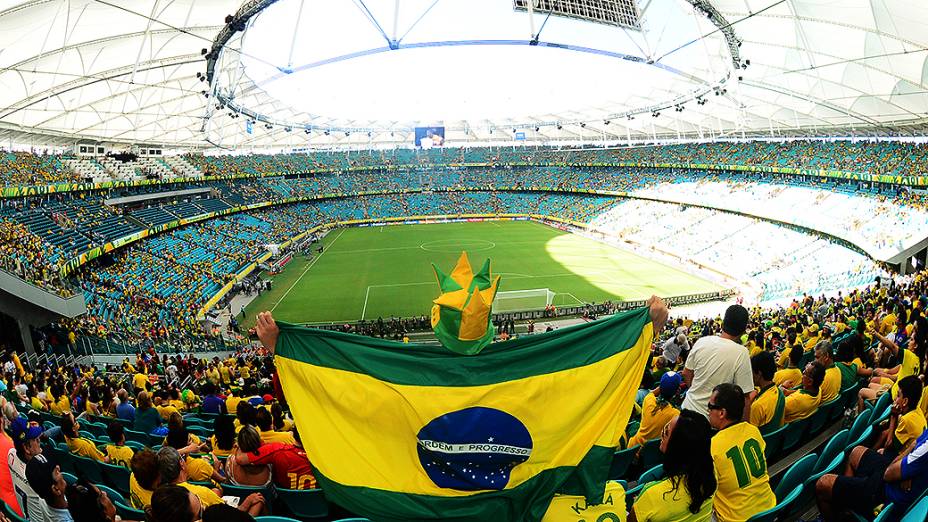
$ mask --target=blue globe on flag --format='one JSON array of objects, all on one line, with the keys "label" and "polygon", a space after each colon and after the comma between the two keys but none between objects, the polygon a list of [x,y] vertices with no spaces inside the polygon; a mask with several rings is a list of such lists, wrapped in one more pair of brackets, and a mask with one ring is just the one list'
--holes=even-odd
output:
[{"label": "blue globe on flag", "polygon": [[524,424],[511,414],[496,409],[484,407],[472,407],[442,415],[429,422],[417,433],[417,450],[420,463],[428,476],[438,487],[461,490],[501,490],[509,483],[511,469],[529,459],[533,447],[532,438]]}]

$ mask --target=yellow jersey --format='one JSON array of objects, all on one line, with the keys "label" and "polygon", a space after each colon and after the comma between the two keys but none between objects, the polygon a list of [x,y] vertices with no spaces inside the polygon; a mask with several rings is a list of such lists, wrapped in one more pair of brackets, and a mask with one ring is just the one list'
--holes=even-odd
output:
[{"label": "yellow jersey", "polygon": [[756,514],[776,506],[776,499],[770,487],[764,453],[765,443],[757,427],[747,422],[740,422],[720,430],[711,440],[711,450],[718,486],[714,501],[714,508],[719,522],[744,521]]},{"label": "yellow jersey", "polygon": [[155,406],[155,407],[159,414],[165,421],[169,420],[171,415],[174,413],[179,413],[176,407],[169,405],[165,406],[161,406]]},{"label": "yellow jersey", "polygon": [[119,446],[111,444],[106,446],[106,453],[110,460],[110,464],[122,466],[129,469],[131,460],[134,455],[134,452],[132,448],[127,446]]},{"label": "yellow jersey", "polygon": [[711,520],[713,508],[713,496],[706,499],[695,514],[690,511],[691,496],[686,488],[685,481],[682,476],[675,491],[673,483],[669,478],[649,483],[642,488],[632,507],[639,522],[707,522]]},{"label": "yellow jersey", "polygon": [[70,401],[66,395],[62,395],[62,396],[50,403],[50,412],[55,415],[60,415],[71,410]]},{"label": "yellow jersey", "polygon": [[783,423],[785,408],[785,396],[782,390],[776,384],[771,384],[759,391],[751,405],[751,410],[749,422],[763,431],[775,429],[781,427]]},{"label": "yellow jersey", "polygon": [[902,360],[900,364],[900,368],[897,373],[895,382],[892,386],[891,390],[892,398],[895,399],[898,392],[898,382],[905,377],[918,374],[919,368],[919,361],[918,356],[909,350],[902,348]]},{"label": "yellow jersey", "polygon": [[928,387],[923,388],[921,398],[919,404],[919,409],[926,418],[928,420]]},{"label": "yellow jersey", "polygon": [[227,385],[231,383],[231,373],[228,367],[222,365],[219,370],[221,377],[222,383]]},{"label": "yellow jersey", "polygon": [[130,502],[135,509],[146,510],[151,504],[151,498],[153,494],[153,491],[145,489],[138,484],[133,472],[130,476],[129,484],[130,492]]},{"label": "yellow jersey", "polygon": [[145,390],[148,383],[148,376],[142,373],[136,373],[133,377],[133,385],[136,390]]},{"label": "yellow jersey", "polygon": [[785,412],[784,422],[788,423],[810,417],[817,409],[820,403],[819,396],[803,389],[793,393],[786,397]]},{"label": "yellow jersey", "polygon": [[841,372],[833,363],[830,367],[826,368],[825,377],[819,389],[820,403],[823,404],[830,402],[838,397],[840,393],[842,380]]},{"label": "yellow jersey", "polygon": [[916,408],[906,413],[900,415],[893,436],[893,449],[898,452],[902,451],[910,442],[917,439],[926,430],[926,421],[925,416],[920,409]]},{"label": "yellow jersey", "polygon": [[777,386],[783,385],[785,383],[790,382],[794,386],[801,384],[802,372],[797,368],[790,367],[777,371],[774,376],[773,381]]},{"label": "yellow jersey", "polygon": [[104,461],[105,456],[90,440],[80,437],[71,438],[65,437],[70,452],[80,456],[87,457],[99,461]]},{"label": "yellow jersey", "polygon": [[663,404],[658,404],[657,397],[652,393],[648,393],[644,398],[642,404],[642,415],[640,425],[638,431],[628,442],[628,447],[632,447],[638,445],[642,445],[649,440],[660,438],[661,432],[666,424],[674,417],[680,414],[678,409],[667,403]]},{"label": "yellow jersey", "polygon": [[188,457],[186,460],[186,468],[188,480],[195,482],[205,482],[211,480],[214,470],[212,463],[203,458]]},{"label": "yellow jersey", "polygon": [[242,398],[235,396],[230,396],[226,400],[226,405],[228,414],[234,415],[236,412],[238,403],[242,401]]},{"label": "yellow jersey", "polygon": [[880,323],[879,331],[881,335],[887,335],[894,331],[897,320],[895,313],[889,313],[884,317]]},{"label": "yellow jersey", "polygon": [[296,444],[295,438],[292,432],[282,432],[271,430],[267,431],[261,431],[260,436],[263,443],[280,443],[292,445]]},{"label": "yellow jersey", "polygon": [[583,496],[565,495],[554,495],[541,522],[577,522],[598,520],[612,522],[627,522],[625,499],[625,490],[621,483],[614,481],[608,481],[606,485],[602,504],[588,506]]},{"label": "yellow jersey", "polygon": [[204,508],[214,505],[222,503],[223,501],[220,496],[215,493],[212,489],[203,486],[192,484],[188,482],[183,482],[177,484],[177,485],[185,488],[196,495],[200,500]]}]

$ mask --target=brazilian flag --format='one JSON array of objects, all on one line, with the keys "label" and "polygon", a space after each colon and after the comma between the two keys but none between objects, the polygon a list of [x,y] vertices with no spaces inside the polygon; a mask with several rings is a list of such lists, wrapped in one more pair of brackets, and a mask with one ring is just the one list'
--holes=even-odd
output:
[{"label": "brazilian flag", "polygon": [[279,323],[281,331],[276,348],[275,361],[282,385],[320,485],[329,500],[376,521],[445,520],[513,521],[540,520],[555,493],[586,496],[590,504],[601,503],[612,455],[627,424],[653,336],[647,307],[601,320],[489,345],[476,355],[462,356],[439,346],[400,343]]}]

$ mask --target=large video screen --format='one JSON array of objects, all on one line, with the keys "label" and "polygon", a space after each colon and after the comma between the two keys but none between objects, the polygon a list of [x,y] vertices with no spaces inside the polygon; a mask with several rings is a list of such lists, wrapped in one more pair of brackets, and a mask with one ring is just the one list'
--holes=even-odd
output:
[{"label": "large video screen", "polygon": [[415,145],[424,149],[443,146],[445,137],[445,127],[415,127]]}]

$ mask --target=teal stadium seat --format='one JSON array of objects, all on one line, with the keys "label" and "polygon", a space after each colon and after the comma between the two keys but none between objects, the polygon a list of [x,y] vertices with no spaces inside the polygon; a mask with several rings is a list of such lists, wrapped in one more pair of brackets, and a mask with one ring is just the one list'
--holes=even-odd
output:
[{"label": "teal stadium seat", "polygon": [[127,446],[129,441],[137,443],[143,446],[148,446],[149,442],[149,438],[148,434],[129,429],[125,429],[124,432],[127,442]]},{"label": "teal stadium seat", "polygon": [[765,458],[768,462],[772,462],[779,454],[783,446],[785,434],[789,428],[788,424],[762,435],[765,443]]},{"label": "teal stadium seat", "polygon": [[808,426],[809,418],[792,421],[786,425],[781,452],[784,454],[788,453],[798,446],[807,427]]},{"label": "teal stadium seat", "polygon": [[95,484],[99,483],[103,483],[103,475],[98,461],[90,458],[80,456],[75,454],[71,454],[77,475],[86,479],[90,482]]},{"label": "teal stadium seat", "polygon": [[845,429],[840,431],[831,437],[823,450],[816,463],[814,469],[814,473],[819,473],[829,468],[835,457],[841,456],[843,459],[843,449],[846,447],[849,436],[849,430]]},{"label": "teal stadium seat", "polygon": [[273,502],[275,492],[273,486],[264,487],[250,486],[242,486],[230,484],[222,484],[223,496],[233,496],[237,497],[241,500],[243,500],[249,495],[253,493],[260,493],[265,497],[265,502],[269,505]]},{"label": "teal stadium seat", "polygon": [[649,469],[663,462],[663,454],[660,450],[660,439],[653,439],[645,442],[640,451],[640,458],[641,464],[644,469]]},{"label": "teal stadium seat", "polygon": [[818,459],[818,455],[813,453],[803,457],[792,465],[783,476],[776,486],[774,492],[778,502],[782,501],[795,487],[803,485],[805,480],[811,475],[816,463]]},{"label": "teal stadium seat", "polygon": [[928,518],[928,496],[924,497],[906,512],[900,522],[925,522]]},{"label": "teal stadium seat", "polygon": [[651,482],[660,480],[664,478],[664,468],[663,464],[660,464],[644,472],[640,477],[638,481],[639,484],[645,484]]},{"label": "teal stadium seat", "polygon": [[12,522],[28,522],[27,520],[19,516],[13,509],[13,508],[1,500],[0,499],[0,504],[2,504],[2,510],[4,515]]},{"label": "teal stadium seat", "polygon": [[136,509],[126,504],[114,502],[114,505],[118,514],[122,520],[140,521],[146,521],[146,515],[145,511]]},{"label": "teal stadium seat", "polygon": [[123,495],[127,495],[131,492],[129,487],[131,471],[123,466],[105,463],[99,463],[105,484],[117,490]]},{"label": "teal stadium seat", "polygon": [[866,409],[858,415],[854,420],[850,428],[848,439],[850,441],[856,440],[865,430],[869,426],[870,410]]},{"label": "teal stadium seat", "polygon": [[624,478],[637,453],[639,448],[635,447],[616,451],[614,454],[609,473],[608,478],[614,480]]},{"label": "teal stadium seat", "polygon": [[834,409],[841,406],[841,401],[839,397],[829,402],[821,405],[820,405],[814,414],[810,417],[810,423],[806,432],[810,437],[819,434],[825,427],[830,419]]},{"label": "teal stadium seat", "polygon": [[108,486],[97,483],[93,484],[102,491],[104,491],[113,503],[120,503],[127,504],[129,503],[123,494],[116,491]]},{"label": "teal stadium seat", "polygon": [[795,511],[795,505],[803,490],[803,485],[799,485],[794,488],[781,500],[778,499],[777,505],[770,509],[752,516],[747,522],[774,522],[778,520],[787,520],[789,511]]},{"label": "teal stadium seat", "polygon": [[75,466],[68,448],[66,444],[60,442],[60,445],[51,447],[48,448],[58,464],[62,472],[73,474],[76,472]]},{"label": "teal stadium seat", "polygon": [[284,505],[289,513],[299,519],[318,519],[328,517],[329,509],[328,503],[321,489],[297,490],[278,488],[276,490],[277,497]]}]

